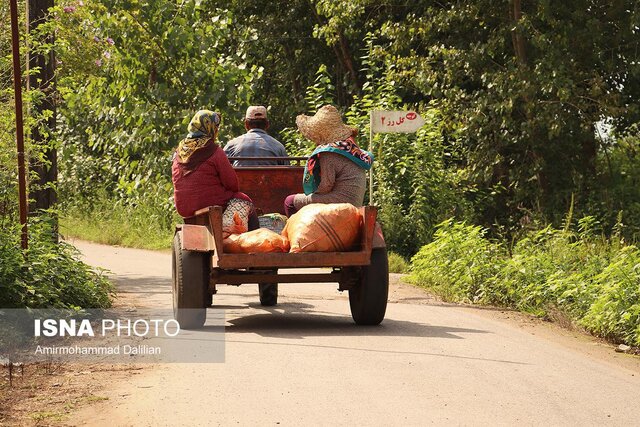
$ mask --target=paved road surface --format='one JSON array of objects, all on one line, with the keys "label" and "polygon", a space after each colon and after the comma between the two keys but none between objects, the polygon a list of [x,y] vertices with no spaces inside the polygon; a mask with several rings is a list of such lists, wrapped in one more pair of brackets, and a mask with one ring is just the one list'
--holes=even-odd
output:
[{"label": "paved road surface", "polygon": [[[402,284],[394,277],[386,319],[380,327],[356,327],[351,320],[346,293],[340,294],[334,285],[280,285],[280,305],[275,309],[266,310],[259,306],[256,286],[221,287],[215,303],[226,308],[226,362],[214,364],[172,364],[153,367],[123,383],[105,384],[103,395],[110,399],[79,411],[70,424],[107,426],[304,425],[560,425],[638,425],[640,418],[640,361],[629,356],[617,355],[607,346],[515,314],[440,304],[421,290]],[[170,307],[170,254],[119,248],[76,242],[88,263],[110,269],[121,292],[120,304]]]}]

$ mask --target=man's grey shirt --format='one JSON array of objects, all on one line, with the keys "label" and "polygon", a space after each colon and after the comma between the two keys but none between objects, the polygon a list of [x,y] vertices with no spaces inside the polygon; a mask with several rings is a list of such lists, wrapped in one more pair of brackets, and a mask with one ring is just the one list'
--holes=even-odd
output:
[{"label": "man's grey shirt", "polygon": [[[287,157],[286,149],[283,144],[269,135],[264,130],[255,128],[250,130],[246,133],[229,141],[224,148],[227,157]],[[289,160],[277,160],[261,160],[257,161],[245,160],[235,160],[232,165],[236,166],[274,165],[289,165]]]}]

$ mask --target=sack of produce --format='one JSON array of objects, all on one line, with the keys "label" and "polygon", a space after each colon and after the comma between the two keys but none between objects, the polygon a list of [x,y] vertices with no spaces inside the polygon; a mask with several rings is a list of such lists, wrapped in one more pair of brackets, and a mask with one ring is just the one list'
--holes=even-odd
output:
[{"label": "sack of produce", "polygon": [[289,240],[291,248],[289,252],[318,252],[351,251],[359,242],[362,219],[359,209],[348,203],[340,204],[311,204],[305,206],[289,218],[282,234]]},{"label": "sack of produce", "polygon": [[259,229],[240,234],[233,234],[223,240],[223,249],[225,253],[253,253],[276,252],[289,252],[289,243],[287,239],[279,234],[265,228],[259,228]]},{"label": "sack of produce", "polygon": [[226,237],[231,234],[238,234],[246,232],[248,229],[248,223],[249,215],[253,207],[252,203],[241,199],[233,198],[228,203],[224,211],[222,219],[222,225],[223,237]]}]

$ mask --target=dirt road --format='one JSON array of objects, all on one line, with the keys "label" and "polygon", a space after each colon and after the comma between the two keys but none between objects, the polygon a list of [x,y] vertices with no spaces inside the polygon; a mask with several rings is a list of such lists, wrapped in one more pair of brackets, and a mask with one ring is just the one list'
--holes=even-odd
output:
[{"label": "dirt road", "polygon": [[[512,313],[441,304],[421,290],[400,283],[394,278],[386,320],[378,327],[358,327],[351,323],[347,295],[338,293],[334,285],[280,285],[280,304],[274,309],[263,309],[258,303],[257,286],[221,287],[214,303],[226,309],[226,362],[207,364],[174,364],[151,367],[127,381],[104,384],[106,400],[81,410],[68,423],[73,425],[130,426],[281,425],[423,425],[427,424],[484,425],[633,425],[640,419],[640,361],[634,357],[614,354],[609,345]],[[111,269],[120,290],[121,303],[170,307],[170,254],[119,248],[75,242],[90,264]]]}]

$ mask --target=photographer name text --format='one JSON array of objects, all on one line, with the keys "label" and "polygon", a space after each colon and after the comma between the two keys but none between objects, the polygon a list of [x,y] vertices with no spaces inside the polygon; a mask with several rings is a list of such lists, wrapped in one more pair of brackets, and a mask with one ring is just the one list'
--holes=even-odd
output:
[{"label": "photographer name text", "polygon": [[42,346],[38,345],[34,352],[35,355],[60,355],[64,356],[68,355],[91,356],[132,355],[130,356],[141,355],[160,355],[162,352],[160,347],[144,345],[126,345],[104,346]]}]

